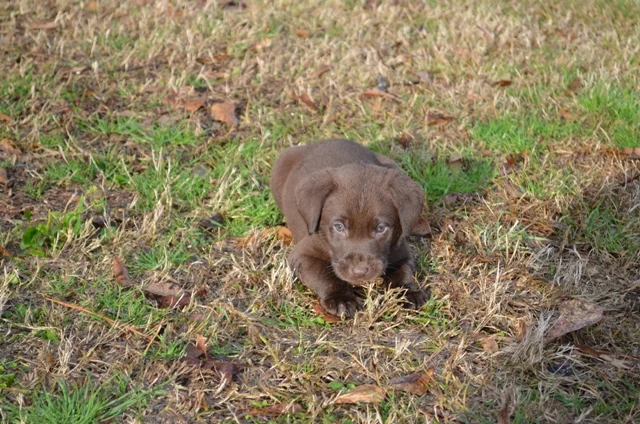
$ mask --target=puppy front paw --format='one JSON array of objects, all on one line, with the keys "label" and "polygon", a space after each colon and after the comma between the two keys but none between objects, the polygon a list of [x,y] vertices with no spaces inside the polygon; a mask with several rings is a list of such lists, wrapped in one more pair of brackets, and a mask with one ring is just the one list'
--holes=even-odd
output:
[{"label": "puppy front paw", "polygon": [[425,303],[429,300],[430,294],[427,290],[419,289],[420,290],[407,291],[405,296],[407,301],[406,306],[414,309],[418,309]]},{"label": "puppy front paw", "polygon": [[337,316],[343,316],[350,318],[354,316],[357,311],[361,308],[361,301],[352,293],[347,292],[333,295],[324,299],[320,299],[320,303],[327,312]]}]

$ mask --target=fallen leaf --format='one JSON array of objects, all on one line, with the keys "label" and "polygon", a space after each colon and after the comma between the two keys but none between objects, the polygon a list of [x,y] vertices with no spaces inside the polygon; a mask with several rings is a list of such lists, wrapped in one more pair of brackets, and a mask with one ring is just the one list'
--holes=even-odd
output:
[{"label": "fallen leaf", "polygon": [[390,93],[382,91],[382,90],[375,88],[376,89],[372,89],[364,91],[361,95],[361,97],[368,98],[385,98],[393,101],[399,103],[403,102],[402,101],[399,97]]},{"label": "fallen leaf", "polygon": [[200,57],[199,57],[195,59],[199,64],[206,65],[210,65],[212,64],[221,62],[225,60],[229,57],[228,55],[223,53],[224,54],[219,54],[214,56]]},{"label": "fallen leaf", "polygon": [[89,1],[87,5],[87,7],[91,10],[96,10],[98,6],[97,2],[95,1]]},{"label": "fallen leaf", "polygon": [[518,323],[518,328],[517,339],[518,343],[523,341],[526,334],[527,328],[527,324],[524,320],[520,320]]},{"label": "fallen leaf", "polygon": [[259,51],[268,48],[272,43],[272,39],[270,38],[264,38],[266,39],[262,40],[255,44],[250,47],[250,50]]},{"label": "fallen leaf", "polygon": [[6,185],[9,183],[9,179],[5,168],[0,168],[0,184],[5,185]]},{"label": "fallen leaf", "polygon": [[429,386],[432,381],[435,374],[435,368],[431,367],[425,372],[417,372],[390,380],[390,384],[394,389],[411,393],[415,395],[420,396],[426,393]]},{"label": "fallen leaf", "polygon": [[590,346],[584,345],[576,345],[575,347],[581,354],[608,362],[618,368],[623,369],[629,369],[634,367],[640,365],[640,357],[636,357],[631,355],[619,354],[604,350],[591,348]]},{"label": "fallen leaf", "polygon": [[295,403],[280,403],[260,408],[255,407],[248,411],[247,414],[257,416],[276,417],[286,413],[287,414],[295,414],[303,412],[303,408],[299,404]]},{"label": "fallen leaf", "polygon": [[185,306],[189,304],[191,300],[191,295],[187,293],[183,293],[179,295],[156,296],[156,300],[159,308],[169,308],[180,307]]},{"label": "fallen leaf", "polygon": [[630,147],[626,147],[620,152],[629,159],[640,159],[640,147],[636,147],[634,148]]},{"label": "fallen leaf", "polygon": [[508,198],[515,199],[521,198],[523,194],[522,192],[509,181],[505,181],[501,184],[506,193]]},{"label": "fallen leaf", "polygon": [[412,230],[412,234],[415,235],[422,237],[428,236],[433,234],[429,223],[426,217],[422,216],[423,217],[420,217],[417,223],[413,228]]},{"label": "fallen leaf", "polygon": [[114,276],[116,280],[121,286],[125,287],[129,287],[134,285],[129,276],[128,271],[116,255],[113,260],[113,268]]},{"label": "fallen leaf", "polygon": [[458,194],[454,193],[450,193],[446,195],[445,195],[443,199],[445,204],[449,206],[453,205],[454,204],[458,201],[459,197]]},{"label": "fallen leaf", "polygon": [[294,96],[294,100],[301,102],[313,110],[317,112],[320,112],[320,108],[318,106],[310,96],[305,92],[300,95],[298,95],[294,93],[293,98]]},{"label": "fallen leaf", "polygon": [[397,137],[397,141],[403,149],[403,150],[407,150],[413,142],[414,142],[415,138],[414,136],[408,133],[402,133]]},{"label": "fallen leaf", "polygon": [[200,221],[200,226],[208,230],[220,228],[225,226],[226,222],[224,216],[218,212],[207,218]]},{"label": "fallen leaf", "polygon": [[13,122],[13,119],[7,115],[3,113],[0,113],[0,120],[3,121],[4,121],[10,124]]},{"label": "fallen leaf", "polygon": [[445,124],[455,119],[455,117],[442,114],[443,113],[429,111],[426,116],[427,125],[431,126],[435,126]]},{"label": "fallen leaf", "polygon": [[12,141],[6,138],[2,138],[1,140],[0,138],[0,150],[10,154],[14,154],[17,155],[21,154],[21,152]]},{"label": "fallen leaf", "polygon": [[291,244],[292,240],[292,234],[290,230],[287,227],[283,226],[279,226],[276,233],[277,238],[283,242],[283,244],[287,246]]},{"label": "fallen leaf", "polygon": [[332,69],[330,65],[324,65],[319,68],[314,72],[311,74],[311,78],[313,78],[314,79],[319,77]]},{"label": "fallen leaf", "polygon": [[498,413],[497,424],[510,424],[510,421],[509,406],[507,403]]},{"label": "fallen leaf", "polygon": [[211,71],[206,71],[202,74],[206,79],[213,80],[221,79],[225,79],[229,78],[229,74],[225,72]]},{"label": "fallen leaf", "polygon": [[9,258],[13,256],[12,255],[9,250],[1,246],[0,247],[0,256],[9,257]]},{"label": "fallen leaf", "polygon": [[575,94],[576,93],[582,89],[583,85],[583,80],[579,77],[575,77],[568,85],[567,87],[568,91],[569,91]]},{"label": "fallen leaf", "polygon": [[340,318],[326,311],[318,301],[313,302],[313,306],[316,316],[323,318],[324,321],[328,323],[336,323],[340,322]]},{"label": "fallen leaf", "polygon": [[419,71],[421,72],[417,72],[416,74],[425,85],[430,85],[433,81],[433,79],[431,73],[426,71]]},{"label": "fallen leaf", "polygon": [[183,290],[177,284],[165,282],[159,282],[155,283],[147,283],[143,285],[142,289],[146,292],[154,295],[161,296],[178,296],[182,294]]},{"label": "fallen leaf", "polygon": [[309,38],[309,32],[303,29],[295,29],[295,33],[298,37],[306,39],[307,38]]},{"label": "fallen leaf", "polygon": [[207,359],[204,363],[201,368],[204,369],[210,369],[217,372],[222,377],[226,384],[232,383],[233,376],[243,371],[243,366],[240,364],[231,362],[223,361],[216,361],[211,359]]},{"label": "fallen leaf", "polygon": [[379,403],[383,401],[386,395],[385,390],[373,384],[367,384],[357,387],[350,391],[339,396],[335,401],[336,404],[372,403]]},{"label": "fallen leaf", "polygon": [[57,24],[54,22],[47,22],[45,23],[32,23],[28,25],[29,30],[30,29],[49,30],[57,28]]},{"label": "fallen leaf", "polygon": [[211,106],[210,112],[213,119],[227,124],[231,126],[237,125],[240,122],[235,114],[236,105],[234,103],[227,102],[223,103],[216,103]]},{"label": "fallen leaf", "polygon": [[208,356],[206,346],[206,339],[201,335],[197,335],[196,337],[196,341],[195,345],[206,358]]},{"label": "fallen leaf", "polygon": [[463,161],[461,156],[455,155],[456,156],[451,156],[447,161],[447,165],[454,171],[458,172],[462,171],[464,166]]},{"label": "fallen leaf", "polygon": [[513,81],[509,80],[497,80],[499,81],[495,81],[491,84],[494,86],[505,87],[509,86],[513,84]]},{"label": "fallen leaf", "polygon": [[560,315],[553,325],[548,331],[545,337],[545,344],[566,334],[596,323],[602,319],[603,315],[603,308],[594,303],[578,299],[573,299],[560,303],[558,307]]},{"label": "fallen leaf", "polygon": [[192,343],[188,343],[186,350],[185,355],[182,359],[197,359],[203,356],[202,350],[199,347]]},{"label": "fallen leaf", "polygon": [[572,114],[564,109],[560,109],[559,113],[561,117],[565,119],[566,120],[572,121],[576,119],[575,115]]},{"label": "fallen leaf", "polygon": [[483,339],[482,344],[483,350],[488,353],[496,353],[499,349],[498,345],[495,339],[495,336],[488,336]]},{"label": "fallen leaf", "polygon": [[181,105],[183,108],[189,112],[194,112],[199,109],[204,105],[205,101],[205,99],[201,98],[194,98],[192,99],[184,100]]},{"label": "fallen leaf", "polygon": [[504,162],[503,163],[500,168],[500,174],[504,176],[512,173],[513,172],[517,169],[517,159],[521,159],[511,155],[506,157]]}]

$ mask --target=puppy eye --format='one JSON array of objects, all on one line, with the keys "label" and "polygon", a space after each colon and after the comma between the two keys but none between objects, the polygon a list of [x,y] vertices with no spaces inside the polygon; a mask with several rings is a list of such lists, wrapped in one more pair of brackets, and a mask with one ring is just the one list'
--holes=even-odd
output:
[{"label": "puppy eye", "polygon": [[341,233],[345,231],[345,227],[344,224],[340,223],[335,223],[333,226],[336,231]]},{"label": "puppy eye", "polygon": [[378,225],[375,230],[376,233],[383,233],[387,229],[387,225],[382,223]]}]

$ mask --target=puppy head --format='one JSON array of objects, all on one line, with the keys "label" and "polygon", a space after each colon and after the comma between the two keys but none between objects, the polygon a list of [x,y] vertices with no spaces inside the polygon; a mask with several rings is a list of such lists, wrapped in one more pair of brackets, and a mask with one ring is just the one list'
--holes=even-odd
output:
[{"label": "puppy head", "polygon": [[392,247],[409,235],[422,210],[424,195],[421,187],[401,171],[372,165],[352,164],[335,169],[318,171],[301,180],[296,189],[296,200],[298,208],[308,227],[309,234],[320,232],[327,241],[331,255],[333,269],[337,276],[353,285],[360,285],[381,276],[387,266],[388,256]]}]

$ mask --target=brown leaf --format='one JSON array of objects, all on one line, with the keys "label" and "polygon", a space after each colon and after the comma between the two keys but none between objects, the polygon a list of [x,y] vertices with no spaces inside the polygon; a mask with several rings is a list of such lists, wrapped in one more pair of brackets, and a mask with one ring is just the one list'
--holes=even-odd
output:
[{"label": "brown leaf", "polygon": [[275,417],[279,416],[283,414],[295,414],[303,412],[303,408],[299,404],[295,403],[290,404],[284,403],[280,403],[260,408],[255,407],[247,412],[250,415],[258,416]]},{"label": "brown leaf", "polygon": [[8,257],[11,258],[12,256],[11,252],[5,248],[1,246],[0,247],[0,256]]},{"label": "brown leaf", "polygon": [[565,119],[565,120],[572,121],[576,119],[575,115],[571,114],[571,113],[564,109],[560,109],[559,113],[561,117]]},{"label": "brown leaf", "polygon": [[336,323],[340,322],[340,318],[326,311],[318,301],[313,302],[313,306],[316,316],[323,318],[324,321],[328,323]]},{"label": "brown leaf", "polygon": [[185,359],[197,359],[203,356],[202,350],[199,347],[192,343],[187,344],[186,352],[184,358]]},{"label": "brown leaf", "polygon": [[414,136],[408,133],[402,133],[397,137],[397,141],[403,149],[403,150],[407,150],[413,142],[414,142],[415,138]]},{"label": "brown leaf", "polygon": [[415,235],[423,237],[430,235],[434,234],[433,233],[428,220],[425,216],[421,216],[418,221],[416,225],[414,226],[412,230],[412,234]]},{"label": "brown leaf", "polygon": [[250,50],[259,51],[260,51],[267,48],[271,46],[272,42],[272,38],[266,38],[256,43],[250,47]]},{"label": "brown leaf", "polygon": [[13,154],[17,155],[21,154],[21,152],[12,141],[6,138],[2,138],[1,140],[0,138],[0,151],[3,151],[9,154]]},{"label": "brown leaf", "polygon": [[447,165],[454,171],[458,172],[462,171],[464,166],[463,161],[461,156],[455,155],[456,156],[451,156],[447,161]]},{"label": "brown leaf", "polygon": [[225,72],[209,71],[205,71],[202,75],[207,79],[212,80],[221,79],[225,79],[229,78],[229,74]]},{"label": "brown leaf", "polygon": [[579,77],[575,77],[568,85],[567,87],[568,91],[569,91],[575,94],[576,93],[581,90],[583,86],[583,82],[581,78]]},{"label": "brown leaf", "polygon": [[98,7],[97,1],[89,1],[87,5],[88,9],[92,10],[96,10]]},{"label": "brown leaf", "polygon": [[231,362],[223,361],[216,361],[208,358],[202,366],[202,369],[210,369],[217,372],[222,377],[226,384],[232,383],[233,376],[243,371],[243,366],[240,364]]},{"label": "brown leaf", "polygon": [[578,299],[573,299],[560,303],[558,308],[560,313],[559,317],[548,331],[545,337],[545,342],[549,342],[566,334],[580,329],[587,326],[592,325],[600,321],[603,316],[603,308],[594,303]]},{"label": "brown leaf", "polygon": [[416,372],[406,376],[395,378],[390,381],[390,384],[394,389],[411,393],[415,395],[420,396],[426,393],[430,384],[433,380],[433,376],[435,375],[435,371],[433,367],[431,367],[425,372]]},{"label": "brown leaf", "polygon": [[371,384],[368,384],[357,387],[350,391],[339,396],[335,401],[336,404],[372,403],[379,403],[383,401],[386,395],[386,391],[378,386]]},{"label": "brown leaf", "polygon": [[366,98],[385,98],[393,101],[398,103],[402,102],[401,98],[395,95],[381,90],[376,88],[364,91],[361,95],[361,97]]},{"label": "brown leaf", "polygon": [[6,185],[9,183],[9,179],[5,168],[0,168],[0,184],[5,185]]},{"label": "brown leaf", "polygon": [[505,160],[500,168],[500,174],[504,176],[510,174],[516,170],[517,168],[517,159],[521,158],[517,158],[512,155],[505,157]]},{"label": "brown leaf", "polygon": [[231,126],[239,125],[239,121],[235,113],[236,106],[234,103],[226,102],[224,103],[216,103],[211,106],[210,112],[213,119],[227,124]]},{"label": "brown leaf", "polygon": [[497,420],[497,424],[510,424],[510,422],[509,405],[507,404],[499,411]]},{"label": "brown leaf", "polygon": [[155,296],[159,308],[169,308],[180,307],[185,306],[189,304],[191,300],[191,295],[187,293],[183,293],[179,295]]},{"label": "brown leaf", "polygon": [[332,69],[330,65],[324,65],[319,68],[314,72],[311,74],[311,78],[314,79],[319,77]]},{"label": "brown leaf", "polygon": [[310,35],[308,31],[303,29],[295,29],[295,33],[298,37],[306,39],[307,38],[309,38],[309,34]]},{"label": "brown leaf", "polygon": [[229,57],[228,55],[223,53],[224,54],[219,54],[214,56],[200,57],[199,57],[195,59],[199,64],[206,65],[210,65],[212,64],[221,62],[225,60]]},{"label": "brown leaf", "polygon": [[636,147],[634,148],[630,147],[626,147],[620,152],[629,159],[640,159],[640,147]]},{"label": "brown leaf", "polygon": [[518,328],[517,339],[518,343],[523,341],[526,334],[527,328],[527,324],[524,320],[520,320],[518,323]]},{"label": "brown leaf", "polygon": [[629,369],[634,367],[640,365],[640,357],[632,356],[633,355],[619,354],[604,350],[591,348],[590,346],[584,345],[576,345],[575,348],[583,355],[602,360],[610,363],[616,367],[622,369]]},{"label": "brown leaf", "polygon": [[491,84],[494,86],[505,87],[509,86],[513,84],[513,81],[509,80],[497,80],[499,81],[495,81]]},{"label": "brown leaf", "polygon": [[426,116],[427,125],[431,126],[435,126],[445,124],[455,119],[455,117],[442,114],[443,113],[429,111]]},{"label": "brown leaf", "polygon": [[460,196],[458,194],[454,193],[450,193],[446,195],[445,195],[443,199],[445,204],[448,206],[450,206],[454,204],[458,201]]},{"label": "brown leaf", "polygon": [[508,198],[515,199],[521,198],[523,194],[520,190],[509,181],[503,181],[502,186],[506,193]]},{"label": "brown leaf", "polygon": [[195,345],[206,358],[208,355],[206,347],[206,340],[203,336],[199,335],[196,336],[196,341]]},{"label": "brown leaf", "polygon": [[27,26],[30,29],[49,30],[57,28],[57,24],[54,22],[48,22],[44,23],[32,23]]},{"label": "brown leaf", "polygon": [[301,102],[313,110],[317,112],[320,112],[320,108],[318,106],[310,96],[305,92],[300,95],[294,94],[294,100]]},{"label": "brown leaf", "polygon": [[290,245],[292,241],[292,234],[290,230],[287,227],[283,226],[279,226],[276,234],[277,238],[282,241],[284,245]]},{"label": "brown leaf", "polygon": [[116,280],[121,286],[125,287],[129,287],[134,285],[129,276],[128,271],[117,256],[113,260],[113,268],[114,276]]},{"label": "brown leaf", "polygon": [[498,345],[495,339],[495,336],[488,336],[483,339],[482,344],[483,350],[488,353],[494,353],[498,351],[499,349]]},{"label": "brown leaf", "polygon": [[189,112],[194,112],[199,109],[203,106],[205,102],[205,98],[194,98],[192,99],[188,99],[183,101],[181,105],[183,108]]},{"label": "brown leaf", "polygon": [[10,124],[13,123],[13,119],[7,115],[3,113],[0,113],[0,121],[4,121]]},{"label": "brown leaf", "polygon": [[147,283],[143,285],[142,289],[146,292],[153,295],[162,296],[180,296],[183,292],[181,288],[177,284],[165,282],[159,282],[155,283]]}]

